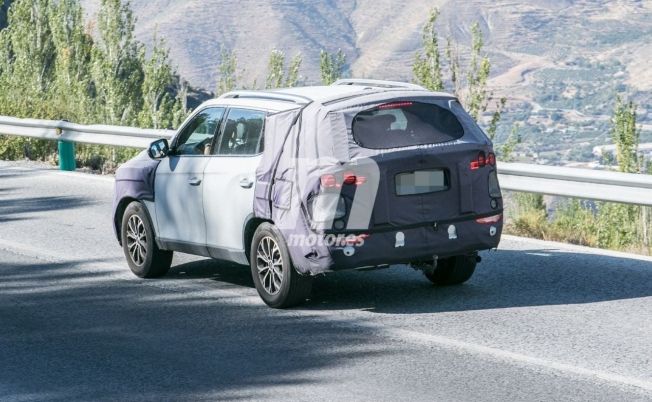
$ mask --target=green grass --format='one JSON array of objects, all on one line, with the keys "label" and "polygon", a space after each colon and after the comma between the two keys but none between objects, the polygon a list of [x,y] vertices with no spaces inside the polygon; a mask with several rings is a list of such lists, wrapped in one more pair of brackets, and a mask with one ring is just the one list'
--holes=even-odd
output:
[{"label": "green grass", "polygon": [[645,228],[649,234],[652,229],[650,218],[652,210],[648,208],[621,204],[568,199],[561,201],[552,215],[548,214],[547,208],[541,195],[521,193],[510,193],[508,201],[508,217],[505,229],[506,233],[522,236],[581,245],[598,248],[652,255],[652,249],[649,238],[645,238]]}]

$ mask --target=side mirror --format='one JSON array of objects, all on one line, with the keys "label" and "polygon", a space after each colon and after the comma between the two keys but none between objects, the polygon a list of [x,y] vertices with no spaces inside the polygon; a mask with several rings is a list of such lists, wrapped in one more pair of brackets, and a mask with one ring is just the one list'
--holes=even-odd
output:
[{"label": "side mirror", "polygon": [[160,139],[151,143],[147,151],[149,157],[153,159],[161,159],[167,156],[170,150],[168,140],[166,139]]}]

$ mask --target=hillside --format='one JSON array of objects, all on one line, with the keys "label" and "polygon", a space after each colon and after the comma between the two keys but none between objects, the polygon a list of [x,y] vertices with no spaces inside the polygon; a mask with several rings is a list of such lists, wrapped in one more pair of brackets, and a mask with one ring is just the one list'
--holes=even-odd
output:
[{"label": "hillside", "polygon": [[[420,31],[431,7],[436,6],[442,10],[439,26],[443,43],[449,35],[459,44],[462,57],[468,49],[469,25],[478,20],[486,36],[488,50],[493,66],[491,85],[496,94],[506,96],[509,101],[499,139],[504,139],[513,124],[518,123],[526,144],[519,148],[525,157],[555,162],[590,159],[591,146],[608,142],[608,120],[615,92],[626,92],[640,105],[639,117],[646,126],[652,122],[652,71],[647,64],[652,55],[652,0],[501,0],[493,1],[412,0],[406,3],[393,0],[226,0],[222,1],[188,0],[182,2],[169,0],[132,0],[132,6],[138,18],[136,32],[139,39],[147,43],[156,35],[165,39],[180,73],[195,86],[213,91],[221,46],[237,51],[243,84],[250,86],[264,81],[267,58],[272,49],[279,48],[291,56],[301,52],[304,61],[302,73],[304,83],[314,83],[319,81],[318,61],[321,48],[332,52],[342,48],[348,57],[351,76],[411,80],[411,64],[415,53],[420,46]],[[93,19],[99,0],[82,0],[89,20]],[[652,140],[652,132],[643,131],[643,140]]]}]

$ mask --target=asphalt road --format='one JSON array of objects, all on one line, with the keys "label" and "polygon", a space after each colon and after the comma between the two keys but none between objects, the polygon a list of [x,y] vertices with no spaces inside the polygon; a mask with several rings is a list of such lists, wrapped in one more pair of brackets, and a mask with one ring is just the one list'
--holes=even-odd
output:
[{"label": "asphalt road", "polygon": [[484,260],[469,283],[455,288],[435,288],[417,272],[401,266],[374,272],[342,272],[317,279],[312,299],[305,305],[288,311],[270,310],[259,301],[247,268],[177,254],[171,273],[161,280],[139,280],[130,274],[110,226],[112,183],[111,179],[52,171],[0,162],[0,401],[61,400],[214,400],[218,399],[327,400],[589,400],[593,401],[652,400],[652,259],[533,240],[505,237],[498,251],[482,253]]}]

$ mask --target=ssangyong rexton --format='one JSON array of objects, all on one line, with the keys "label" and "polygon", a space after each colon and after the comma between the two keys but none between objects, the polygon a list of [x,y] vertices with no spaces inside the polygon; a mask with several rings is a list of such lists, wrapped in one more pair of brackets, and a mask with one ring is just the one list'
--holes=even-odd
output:
[{"label": "ssangyong rexton", "polygon": [[312,277],[330,271],[407,264],[422,271],[436,285],[460,284],[471,277],[479,260],[478,251],[497,247],[501,236],[503,204],[491,142],[453,95],[428,91],[415,85],[384,81],[342,80],[331,86],[294,88],[270,91],[235,91],[202,104],[184,123],[169,144],[167,138],[153,142],[149,149],[117,170],[114,209],[114,226],[132,272],[141,278],[162,277],[170,268],[173,250],[249,265],[259,295],[270,306],[280,308],[303,302],[310,294]]}]

